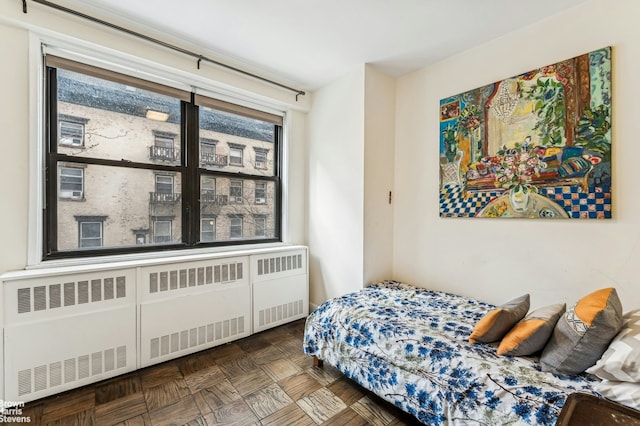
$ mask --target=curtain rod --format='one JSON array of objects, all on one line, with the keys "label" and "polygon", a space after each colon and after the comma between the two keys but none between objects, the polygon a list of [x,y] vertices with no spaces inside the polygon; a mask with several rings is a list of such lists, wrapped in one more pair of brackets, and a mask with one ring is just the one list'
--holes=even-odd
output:
[{"label": "curtain rod", "polygon": [[[188,50],[143,34],[100,19],[69,8],[44,0],[31,0],[31,1],[71,14],[128,34],[162,46],[192,57],[197,58],[197,68],[200,69],[200,63],[203,61],[208,62],[246,76],[248,76],[296,93],[295,97],[297,102],[299,96],[307,94],[304,91],[287,86],[260,76],[220,62]],[[22,0],[23,8],[23,13],[27,14],[27,0]]]}]

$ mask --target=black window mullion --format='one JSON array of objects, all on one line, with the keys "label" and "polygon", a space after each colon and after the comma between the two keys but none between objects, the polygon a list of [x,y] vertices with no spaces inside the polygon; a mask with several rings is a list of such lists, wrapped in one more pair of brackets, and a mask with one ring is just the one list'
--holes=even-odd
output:
[{"label": "black window mullion", "polygon": [[[53,252],[57,249],[57,199],[58,189],[57,162],[54,155],[47,155],[45,163],[45,203],[43,211],[44,225],[44,233],[43,256],[46,256]],[[45,119],[45,127],[44,131],[48,153],[57,153],[57,129],[58,125],[57,116],[57,70],[47,66],[46,71],[47,77],[45,91],[46,100]]]},{"label": "black window mullion", "polygon": [[282,222],[282,210],[283,206],[282,193],[282,182],[281,180],[282,172],[281,168],[282,160],[283,126],[276,125],[274,135],[274,177],[276,178],[275,185],[275,195],[277,202],[275,206],[275,229],[274,238],[282,242],[281,228]]},{"label": "black window mullion", "polygon": [[186,172],[183,178],[183,185],[182,189],[183,199],[183,241],[189,246],[195,245],[198,239],[200,229],[199,194],[199,175],[198,171],[199,165],[199,116],[198,107],[193,101],[194,94],[192,94],[192,102],[189,103],[183,102],[183,131],[182,146],[183,156],[182,160],[186,167]]}]

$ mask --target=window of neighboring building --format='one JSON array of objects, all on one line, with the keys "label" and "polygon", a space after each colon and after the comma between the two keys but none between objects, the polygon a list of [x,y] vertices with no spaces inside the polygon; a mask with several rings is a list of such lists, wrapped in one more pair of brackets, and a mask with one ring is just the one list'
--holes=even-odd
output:
[{"label": "window of neighboring building", "polygon": [[65,119],[61,118],[59,121],[58,130],[58,140],[60,145],[64,145],[76,147],[84,147],[85,129],[85,123],[78,120],[71,121],[70,117]]},{"label": "window of neighboring building", "polygon": [[266,185],[268,185],[264,182],[256,182],[255,185],[255,203],[258,204],[265,204],[266,202],[267,197],[266,190]]},{"label": "window of neighboring building", "polygon": [[216,179],[211,177],[206,176],[202,176],[201,181],[201,203],[209,203],[216,202]]},{"label": "window of neighboring building", "polygon": [[255,236],[258,237],[266,237],[266,224],[267,219],[265,216],[261,215],[255,215],[254,218]]},{"label": "window of neighboring building", "polygon": [[200,138],[200,166],[204,168],[218,168],[223,167],[228,165],[229,158],[227,155],[219,154],[217,152],[217,145],[218,141],[213,139],[205,138]]},{"label": "window of neighboring building", "polygon": [[236,203],[243,203],[243,180],[230,180],[230,196],[231,202]]},{"label": "window of neighboring building", "polygon": [[[45,259],[131,253],[144,251],[188,249],[203,244],[211,245],[246,244],[257,241],[252,230],[243,231],[243,214],[254,214],[255,203],[243,192],[252,190],[256,177],[265,184],[256,189],[260,214],[264,213],[270,226],[265,237],[260,237],[260,243],[281,241],[281,170],[279,166],[283,129],[283,117],[103,69],[47,54],[45,78],[47,125],[44,162],[46,175],[42,182],[45,187],[43,248]],[[97,222],[90,219],[82,230],[81,249],[76,238],[76,217],[105,209],[112,222],[108,239],[97,245]],[[258,167],[269,157],[267,168],[245,167],[245,150],[260,152],[256,157]],[[89,181],[97,189],[87,197],[86,185]],[[69,203],[72,198],[82,199],[83,203]],[[90,140],[86,125],[89,121],[91,125]],[[242,167],[227,168],[231,164]]]},{"label": "window of neighboring building", "polygon": [[154,243],[166,243],[172,241],[172,221],[164,219],[155,219],[153,225],[153,233]]},{"label": "window of neighboring building", "polygon": [[98,248],[103,246],[103,223],[107,216],[75,216],[78,226],[78,248]]},{"label": "window of neighboring building", "polygon": [[216,240],[216,217],[211,215],[204,215],[201,219],[201,225],[200,242],[212,242]]},{"label": "window of neighboring building", "polygon": [[258,148],[254,147],[255,155],[255,168],[258,169],[267,169],[267,159],[268,149]]},{"label": "window of neighboring building", "polygon": [[173,176],[161,175],[155,175],[155,191],[153,195],[153,201],[161,203],[168,203],[177,202],[178,198],[174,190],[174,180]]},{"label": "window of neighboring building", "polygon": [[239,239],[243,237],[243,215],[233,215],[229,217],[230,221],[230,239]]},{"label": "window of neighboring building", "polygon": [[176,162],[180,160],[179,155],[179,151],[175,145],[175,139],[177,135],[169,132],[155,131],[153,132],[154,138],[154,145],[150,147],[150,158],[153,160],[157,160],[171,162]]},{"label": "window of neighboring building", "polygon": [[228,143],[230,152],[229,163],[232,165],[243,166],[244,164],[243,158],[244,146],[239,144]]},{"label": "window of neighboring building", "polygon": [[61,198],[80,199],[84,197],[84,172],[83,168],[61,166],[59,169],[59,195]]}]

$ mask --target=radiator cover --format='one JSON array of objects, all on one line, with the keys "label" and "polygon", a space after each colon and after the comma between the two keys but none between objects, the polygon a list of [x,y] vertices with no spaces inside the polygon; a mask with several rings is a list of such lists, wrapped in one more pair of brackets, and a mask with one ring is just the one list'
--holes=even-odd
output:
[{"label": "radiator cover", "polygon": [[288,247],[147,261],[129,262],[124,266],[117,264],[102,264],[95,267],[59,268],[8,273],[2,276],[3,290],[0,297],[3,308],[1,331],[4,336],[0,359],[5,358],[0,381],[0,397],[5,401],[27,402],[102,380],[232,341],[307,316],[309,311],[308,292],[308,256],[306,246]]}]

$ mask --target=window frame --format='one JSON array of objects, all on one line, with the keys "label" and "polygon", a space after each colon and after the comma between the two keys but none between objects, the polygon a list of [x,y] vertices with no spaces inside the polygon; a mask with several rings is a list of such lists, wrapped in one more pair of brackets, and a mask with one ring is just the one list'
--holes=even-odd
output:
[{"label": "window frame", "polygon": [[[158,218],[153,218],[153,235],[152,233],[153,240],[152,244],[163,244],[166,242],[171,242],[173,238],[173,219],[169,218],[162,217]],[[168,241],[163,241],[157,242],[158,235],[157,230],[160,223],[165,224],[163,223],[168,223],[169,231],[168,236],[163,235],[163,237],[168,237]]]},{"label": "window frame", "polygon": [[[60,146],[75,148],[81,149],[85,147],[85,132],[86,130],[85,125],[88,120],[85,120],[70,116],[65,116],[60,120],[58,120],[58,140],[62,140],[63,130],[63,124],[69,125],[73,125],[77,126],[80,131],[79,139],[78,143],[73,142],[69,143],[63,142],[59,142]],[[73,136],[71,140],[75,140]]]},{"label": "window frame", "polygon": [[[267,224],[267,217],[263,215],[259,214],[260,215],[254,215],[254,236],[257,238],[265,238],[266,236]],[[259,227],[261,230],[261,235],[258,234],[258,231]],[[258,226],[259,222],[260,223],[260,227]]]},{"label": "window frame", "polygon": [[[233,204],[242,204],[244,199],[244,179],[230,178],[229,181],[229,202]],[[239,195],[237,194],[233,195],[233,193],[239,191]],[[238,184],[239,182],[239,188]]]},{"label": "window frame", "polygon": [[[217,237],[217,216],[215,215],[202,215],[200,218],[200,236],[199,241],[202,242],[215,242]],[[205,231],[203,230],[203,223],[208,221],[213,221],[213,224],[212,231],[206,231],[208,233],[212,233],[213,237],[210,241],[203,241],[203,235]]]},{"label": "window frame", "polygon": [[[274,124],[273,155],[274,166],[273,175],[262,179],[273,181],[275,185],[273,213],[275,226],[273,237],[257,239],[250,237],[209,242],[200,242],[200,175],[211,175],[214,179],[222,177],[250,180],[256,176],[239,172],[213,171],[200,166],[200,140],[197,121],[199,104],[194,100],[203,95],[195,95],[195,86],[187,101],[181,98],[181,113],[179,142],[176,148],[179,153],[179,164],[157,163],[135,163],[125,160],[121,161],[87,157],[80,155],[72,156],[59,152],[58,146],[70,146],[59,144],[57,104],[57,69],[61,68],[83,73],[85,69],[90,70],[85,74],[97,76],[91,73],[96,69],[98,78],[116,82],[129,81],[142,82],[137,87],[153,91],[158,87],[166,88],[169,94],[180,90],[130,76],[57,57],[51,63],[46,56],[43,66],[44,77],[44,142],[44,174],[41,184],[44,189],[44,197],[42,229],[42,261],[59,259],[131,254],[143,252],[156,253],[160,251],[259,244],[283,242],[282,225],[284,218],[283,212],[282,163],[284,120],[283,116],[254,110],[265,115],[279,117],[279,124]],[[155,235],[150,235],[146,244],[126,246],[105,247],[95,250],[58,250],[57,234],[58,230],[58,165],[66,162],[79,163],[84,166],[96,165],[145,169],[157,172],[179,175],[181,180],[180,191],[182,199],[181,221],[171,223],[173,233],[178,225],[182,229],[182,241],[159,245],[154,244]],[[220,103],[220,111],[240,111],[251,108],[233,104],[207,96],[213,103]],[[66,67],[68,63],[77,64],[82,71]],[[86,173],[83,173],[83,196],[85,193]],[[244,168],[244,148],[241,148],[242,160]],[[104,226],[102,239],[104,245]],[[228,103],[230,109],[225,109]]]},{"label": "window frame", "polygon": [[[259,180],[256,180],[254,184],[254,203],[262,205],[267,203],[267,191],[268,193],[267,185],[268,187],[267,182]],[[259,191],[263,193],[263,197],[258,197],[258,195]],[[261,185],[261,189],[257,188]]]},{"label": "window frame", "polygon": [[[229,143],[229,164],[230,166],[234,166],[243,167],[244,165],[244,147],[234,146],[236,144],[233,144]],[[235,156],[231,154],[235,151],[239,152],[239,155]],[[239,162],[237,162],[231,161],[235,158],[239,158]]]},{"label": "window frame", "polygon": [[[104,225],[103,221],[97,220],[78,220],[78,248],[95,247],[104,247]],[[100,244],[97,246],[93,245],[87,246],[83,246],[82,243],[83,241],[92,240],[88,238],[83,238],[83,225],[87,225],[89,224],[95,224],[99,225],[99,229],[100,233],[99,240]]]},{"label": "window frame", "polygon": [[[243,215],[237,214],[230,214],[229,216],[228,214],[230,226],[229,227],[229,240],[236,240],[234,241],[241,240],[244,236],[244,219]],[[233,232],[234,226],[237,228],[238,224],[234,225],[233,223],[234,220],[239,220],[240,222],[239,221],[240,236],[232,236]]]},{"label": "window frame", "polygon": [[[263,148],[254,147],[254,167],[259,170],[263,170],[268,169],[268,155],[269,149]],[[264,155],[264,160],[258,160],[259,155],[261,159]]]},{"label": "window frame", "polygon": [[[74,166],[63,164],[58,166],[58,178],[59,176],[58,189],[59,193],[58,194],[59,199],[68,200],[80,200],[84,199],[85,195],[85,175],[83,167]],[[63,170],[76,170],[80,171],[80,185],[81,187],[79,196],[73,195],[74,191],[64,191],[62,187],[63,183],[62,179],[63,175]],[[71,195],[66,195],[65,192],[71,192]]]}]

